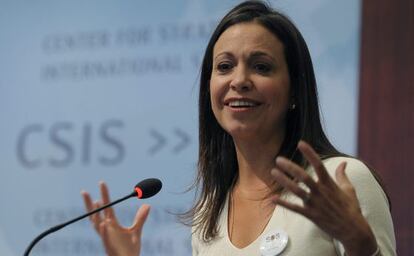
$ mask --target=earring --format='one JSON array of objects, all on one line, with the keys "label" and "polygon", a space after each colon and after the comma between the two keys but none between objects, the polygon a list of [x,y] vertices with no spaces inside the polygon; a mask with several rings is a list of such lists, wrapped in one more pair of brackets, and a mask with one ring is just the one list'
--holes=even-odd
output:
[{"label": "earring", "polygon": [[291,110],[294,110],[296,108],[296,104],[294,103],[292,103],[290,107]]}]

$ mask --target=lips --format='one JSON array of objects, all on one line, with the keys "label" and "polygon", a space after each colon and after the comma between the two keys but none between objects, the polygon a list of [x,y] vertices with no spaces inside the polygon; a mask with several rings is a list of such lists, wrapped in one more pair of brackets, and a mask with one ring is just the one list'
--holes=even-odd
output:
[{"label": "lips", "polygon": [[255,100],[250,99],[246,98],[231,98],[224,101],[224,105],[233,108],[249,108],[259,106],[261,103]]}]

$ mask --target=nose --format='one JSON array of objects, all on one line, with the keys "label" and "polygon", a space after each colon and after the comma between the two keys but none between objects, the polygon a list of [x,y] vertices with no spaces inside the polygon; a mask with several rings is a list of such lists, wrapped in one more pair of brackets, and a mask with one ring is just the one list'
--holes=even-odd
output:
[{"label": "nose", "polygon": [[253,85],[252,81],[250,80],[250,76],[248,72],[245,67],[241,66],[237,66],[234,71],[232,79],[230,83],[230,88],[238,92],[247,91],[251,90],[251,89]]}]

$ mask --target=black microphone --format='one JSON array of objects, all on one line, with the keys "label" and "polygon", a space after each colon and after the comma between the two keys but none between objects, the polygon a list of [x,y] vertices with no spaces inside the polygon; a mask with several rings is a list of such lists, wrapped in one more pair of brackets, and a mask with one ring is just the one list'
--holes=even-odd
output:
[{"label": "black microphone", "polygon": [[36,237],[30,244],[25,251],[24,256],[28,256],[34,245],[44,237],[63,228],[64,227],[80,220],[91,215],[111,206],[130,198],[135,196],[139,199],[143,199],[151,197],[158,193],[162,189],[162,184],[160,180],[155,178],[150,178],[141,181],[134,187],[134,191],[130,194],[124,197],[103,206],[85,214],[80,216],[61,224],[55,226],[45,231]]}]

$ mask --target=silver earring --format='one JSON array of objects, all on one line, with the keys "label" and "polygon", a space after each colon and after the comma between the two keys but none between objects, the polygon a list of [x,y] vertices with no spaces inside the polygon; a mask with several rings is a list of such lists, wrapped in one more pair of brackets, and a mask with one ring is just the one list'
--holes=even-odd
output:
[{"label": "silver earring", "polygon": [[294,103],[292,103],[290,109],[293,110],[296,108],[296,104]]}]

